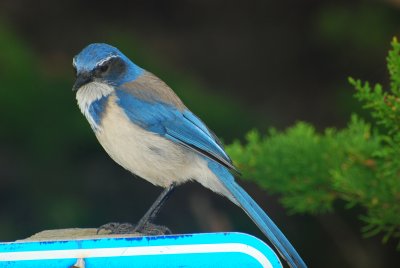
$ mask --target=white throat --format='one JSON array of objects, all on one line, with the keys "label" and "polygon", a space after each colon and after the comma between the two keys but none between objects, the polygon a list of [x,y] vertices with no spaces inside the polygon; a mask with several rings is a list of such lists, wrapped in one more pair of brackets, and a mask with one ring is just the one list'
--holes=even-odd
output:
[{"label": "white throat", "polygon": [[78,104],[81,111],[85,116],[94,130],[98,129],[98,126],[90,114],[89,109],[90,106],[93,102],[111,94],[114,90],[112,87],[104,83],[95,82],[91,82],[86,84],[77,90],[76,97]]}]

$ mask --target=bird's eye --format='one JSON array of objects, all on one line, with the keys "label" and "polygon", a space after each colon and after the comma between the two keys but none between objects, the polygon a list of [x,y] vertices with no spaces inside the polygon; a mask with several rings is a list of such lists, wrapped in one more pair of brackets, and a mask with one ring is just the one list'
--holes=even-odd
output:
[{"label": "bird's eye", "polygon": [[103,64],[99,66],[99,71],[102,73],[108,72],[107,71],[109,68],[109,63],[104,63],[106,64]]}]

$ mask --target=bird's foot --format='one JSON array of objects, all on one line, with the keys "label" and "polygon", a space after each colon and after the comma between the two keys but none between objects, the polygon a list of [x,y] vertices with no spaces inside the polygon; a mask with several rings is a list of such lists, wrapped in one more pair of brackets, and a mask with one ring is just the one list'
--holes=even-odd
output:
[{"label": "bird's foot", "polygon": [[154,236],[161,235],[165,235],[172,234],[171,230],[167,227],[163,225],[158,225],[148,222],[143,227],[136,230],[136,232],[142,233],[142,234]]},{"label": "bird's foot", "polygon": [[133,234],[138,233],[144,235],[151,235],[149,236],[161,235],[172,234],[171,230],[168,227],[160,225],[156,225],[151,223],[147,223],[137,230],[136,225],[135,225],[128,223],[123,223],[111,222],[101,226],[97,229],[97,233],[99,233],[103,230],[108,231],[108,234]]},{"label": "bird's foot", "polygon": [[135,233],[135,226],[129,223],[123,223],[113,222],[109,222],[111,223],[104,224],[97,228],[97,234],[104,230],[104,231],[108,231],[108,234],[130,234]]}]

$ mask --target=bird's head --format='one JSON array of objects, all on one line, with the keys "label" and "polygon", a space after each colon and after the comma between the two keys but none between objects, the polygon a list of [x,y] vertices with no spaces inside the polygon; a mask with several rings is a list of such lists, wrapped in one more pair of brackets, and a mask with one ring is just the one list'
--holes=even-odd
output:
[{"label": "bird's head", "polygon": [[76,74],[76,80],[72,90],[76,91],[85,85],[92,82],[103,83],[113,86],[118,86],[126,82],[135,80],[143,70],[131,61],[122,53],[116,48],[107,44],[99,43],[95,43],[87,46],[77,55],[73,59],[73,64]]}]

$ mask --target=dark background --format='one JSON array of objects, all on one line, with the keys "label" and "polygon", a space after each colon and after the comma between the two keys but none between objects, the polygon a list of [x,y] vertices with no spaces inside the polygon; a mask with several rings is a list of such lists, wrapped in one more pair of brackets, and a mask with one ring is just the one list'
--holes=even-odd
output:
[{"label": "dark background", "polygon": [[[362,113],[360,106],[352,97],[353,90],[347,83],[347,76],[388,84],[385,58],[393,36],[400,36],[400,1],[214,1],[210,0],[172,1],[41,1],[1,0],[0,8],[0,241],[8,241],[23,238],[41,230],[74,227],[96,227],[110,221],[137,222],[161,190],[140,179],[135,178],[112,161],[98,144],[88,124],[79,111],[71,88],[73,83],[72,57],[88,44],[94,42],[106,42],[118,47],[139,65],[161,77],[174,89],[192,111],[197,114],[228,144],[235,139],[242,139],[248,130],[257,128],[263,131],[272,126],[282,129],[300,120],[311,122],[321,130],[326,127],[344,127],[352,112]],[[364,213],[362,208],[345,209],[344,204],[338,203],[336,213],[328,215],[287,215],[275,196],[271,196],[254,185],[242,184],[271,216],[293,243],[310,267],[393,267],[400,263],[400,254],[395,249],[397,240],[381,245],[381,236],[363,239],[358,214]],[[228,201],[195,184],[181,186],[168,202],[157,221],[168,226],[176,233],[222,231],[236,230],[265,238],[243,212]]]}]

